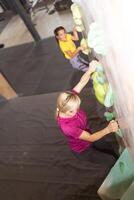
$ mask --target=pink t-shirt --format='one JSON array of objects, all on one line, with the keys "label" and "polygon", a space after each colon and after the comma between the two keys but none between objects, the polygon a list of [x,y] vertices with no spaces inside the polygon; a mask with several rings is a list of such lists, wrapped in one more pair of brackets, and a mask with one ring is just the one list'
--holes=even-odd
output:
[{"label": "pink t-shirt", "polygon": [[85,112],[81,110],[79,110],[73,117],[69,118],[64,118],[59,116],[57,119],[59,125],[63,133],[66,137],[68,139],[68,143],[71,149],[76,152],[81,152],[87,149],[91,144],[90,142],[79,139],[80,136],[83,130],[85,130],[89,131],[89,127],[87,117]]}]

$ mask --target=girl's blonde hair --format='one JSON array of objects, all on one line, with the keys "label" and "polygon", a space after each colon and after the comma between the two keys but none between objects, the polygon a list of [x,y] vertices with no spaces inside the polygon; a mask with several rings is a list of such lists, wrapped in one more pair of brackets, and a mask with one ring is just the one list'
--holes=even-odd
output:
[{"label": "girl's blonde hair", "polygon": [[60,93],[57,99],[56,110],[55,114],[56,118],[57,118],[60,112],[65,113],[69,110],[72,109],[76,109],[74,108],[78,109],[80,106],[81,101],[78,95],[73,92],[64,92]]}]

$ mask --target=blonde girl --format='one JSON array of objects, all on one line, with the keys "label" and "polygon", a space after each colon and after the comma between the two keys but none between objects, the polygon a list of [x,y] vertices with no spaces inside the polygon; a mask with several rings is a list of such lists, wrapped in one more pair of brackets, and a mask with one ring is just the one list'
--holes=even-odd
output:
[{"label": "blonde girl", "polygon": [[[109,134],[118,130],[118,125],[116,121],[111,121],[108,125],[108,126],[103,129],[92,134],[91,133],[86,114],[82,109],[80,109],[81,100],[80,99],[79,94],[84,87],[88,82],[92,73],[95,71],[98,62],[96,61],[92,61],[89,68],[84,74],[81,78],[77,85],[74,87],[72,91],[63,92],[59,94],[57,101],[56,110],[56,119],[59,126],[62,132],[65,136],[67,139],[70,149],[77,154],[82,155],[86,153],[84,152],[90,151],[91,148],[93,148],[93,142],[100,140],[100,139]],[[110,152],[114,155],[112,151],[109,147],[109,145],[103,145],[106,146],[99,149],[103,149],[106,153]]]}]

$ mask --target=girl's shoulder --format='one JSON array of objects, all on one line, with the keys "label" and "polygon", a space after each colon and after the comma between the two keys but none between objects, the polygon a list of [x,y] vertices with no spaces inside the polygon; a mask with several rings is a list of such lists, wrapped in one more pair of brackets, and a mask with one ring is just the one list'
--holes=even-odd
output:
[{"label": "girl's shoulder", "polygon": [[78,114],[85,116],[86,116],[86,112],[82,109],[81,108],[78,112]]},{"label": "girl's shoulder", "polygon": [[78,113],[78,118],[83,120],[86,121],[88,120],[88,117],[86,112],[82,109],[80,109]]}]

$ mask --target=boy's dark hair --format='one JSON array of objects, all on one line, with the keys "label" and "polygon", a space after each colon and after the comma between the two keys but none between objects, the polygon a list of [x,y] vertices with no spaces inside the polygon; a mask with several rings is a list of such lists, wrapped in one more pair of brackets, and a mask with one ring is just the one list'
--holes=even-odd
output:
[{"label": "boy's dark hair", "polygon": [[57,35],[58,37],[58,33],[60,30],[64,30],[65,32],[65,28],[62,26],[57,27],[54,31],[55,38]]},{"label": "boy's dark hair", "polygon": [[57,27],[54,31],[55,38],[59,46],[59,41],[56,36],[58,36],[58,32],[61,30],[64,30],[65,32],[65,28],[62,26],[58,26],[60,27]]}]

